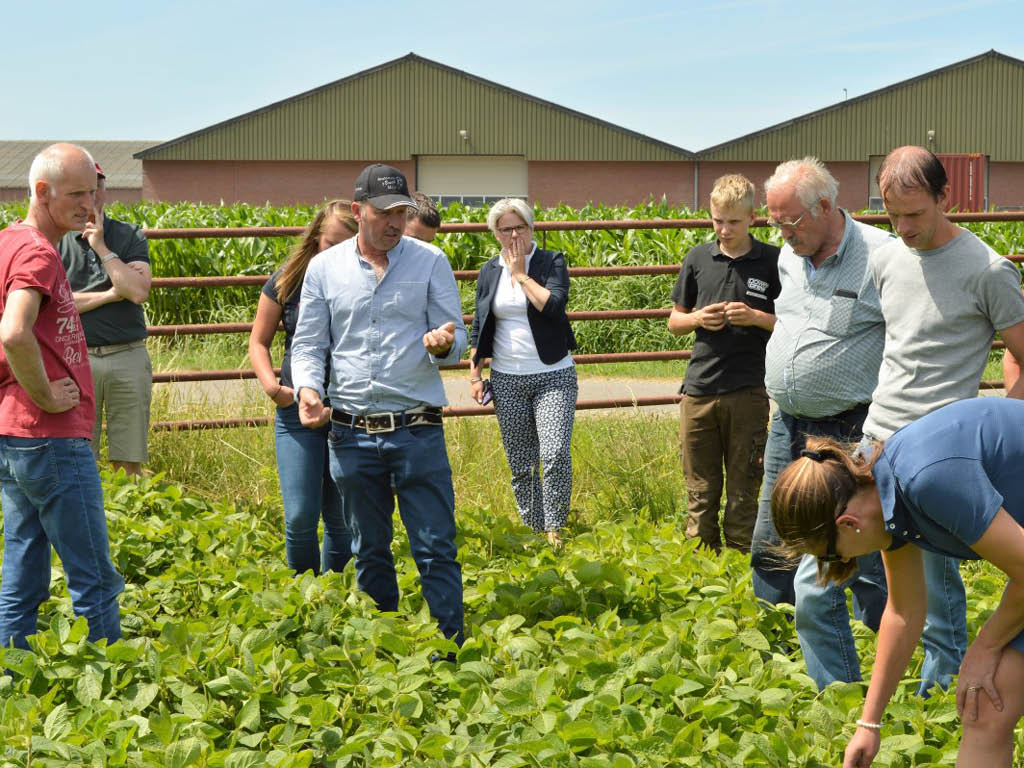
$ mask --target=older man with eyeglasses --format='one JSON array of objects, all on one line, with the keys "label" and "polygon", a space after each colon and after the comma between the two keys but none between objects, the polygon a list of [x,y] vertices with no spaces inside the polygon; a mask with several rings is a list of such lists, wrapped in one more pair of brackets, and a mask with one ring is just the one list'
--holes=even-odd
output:
[{"label": "older man with eyeglasses", "polygon": [[[780,230],[786,242],[779,255],[780,294],[775,303],[777,321],[766,351],[766,390],[778,406],[772,418],[764,458],[764,478],[751,551],[755,595],[769,603],[791,603],[797,606],[797,630],[811,676],[821,687],[835,679],[859,680],[859,668],[847,617],[845,590],[836,586],[813,598],[805,612],[794,586],[795,571],[772,556],[772,546],[779,542],[771,520],[770,497],[777,475],[800,454],[808,434],[858,442],[881,364],[885,330],[879,299],[868,268],[869,253],[893,239],[881,229],[856,222],[836,204],[839,184],[818,159],[809,157],[780,164],[765,185],[770,224]],[[859,576],[851,585],[856,615],[876,630],[886,601],[885,575],[877,557],[863,563]],[[841,614],[828,637],[817,631],[822,615]]]}]

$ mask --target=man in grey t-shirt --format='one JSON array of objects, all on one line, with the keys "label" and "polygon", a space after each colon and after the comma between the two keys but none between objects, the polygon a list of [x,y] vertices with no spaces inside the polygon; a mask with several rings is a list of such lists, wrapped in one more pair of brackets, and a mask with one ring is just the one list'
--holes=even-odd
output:
[{"label": "man in grey t-shirt", "polygon": [[[887,213],[899,238],[870,255],[869,267],[878,290],[886,326],[885,345],[878,383],[864,426],[865,436],[883,441],[901,427],[953,401],[976,396],[996,330],[1015,356],[1024,351],[1024,301],[1018,269],[970,232],[949,221],[943,213],[949,202],[949,185],[941,162],[925,148],[909,146],[893,150],[880,167],[879,183]],[[1024,382],[1018,381],[1007,395],[1024,399]]]},{"label": "man in grey t-shirt", "polygon": [[[976,396],[995,332],[999,330],[1011,351],[1024,349],[1024,304],[1018,270],[970,232],[950,222],[943,214],[949,203],[950,187],[942,163],[925,148],[909,146],[891,151],[880,168],[879,183],[886,211],[899,238],[870,254],[869,269],[878,291],[886,330],[882,365],[863,429],[866,440],[886,441],[896,430],[953,401]],[[920,692],[936,682],[946,687],[957,672],[966,648],[965,597],[957,560],[925,552],[928,593],[928,617],[931,639],[926,645]],[[1022,389],[1015,388],[1011,395],[1019,397]]]}]

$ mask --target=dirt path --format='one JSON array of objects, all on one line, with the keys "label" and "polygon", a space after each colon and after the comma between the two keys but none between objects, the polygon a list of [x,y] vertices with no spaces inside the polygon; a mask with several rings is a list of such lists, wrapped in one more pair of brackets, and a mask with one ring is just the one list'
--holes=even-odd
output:
[{"label": "dirt path", "polygon": [[[241,407],[259,403],[265,396],[255,380],[229,381],[186,382],[156,385],[153,392],[158,398],[163,398],[169,408],[175,411],[192,406],[207,407],[219,411],[233,405]],[[640,379],[579,376],[579,400],[601,400],[615,398],[665,397],[676,394],[680,382],[675,379]],[[447,396],[452,407],[468,407],[476,405],[469,395],[469,388],[465,372],[445,372],[443,376]],[[645,407],[646,412],[675,412],[679,407],[675,405]],[[605,413],[626,410],[620,409],[603,409],[592,413]]]},{"label": "dirt path", "polygon": [[[264,405],[265,396],[255,380],[231,381],[187,382],[155,385],[154,393],[157,398],[163,398],[170,411],[185,410],[192,406],[208,408],[221,414],[226,411],[240,415],[247,407]],[[643,379],[592,377],[581,374],[579,378],[579,400],[629,399],[647,397],[664,397],[676,394],[680,383],[678,379]],[[442,373],[449,404],[454,407],[468,407],[476,405],[469,394],[466,372],[458,371]],[[678,405],[644,406],[644,411],[654,413],[678,413]],[[579,414],[607,414],[613,412],[628,412],[623,408],[580,411]],[[979,394],[985,396],[1004,396],[1004,390],[982,390]]]}]

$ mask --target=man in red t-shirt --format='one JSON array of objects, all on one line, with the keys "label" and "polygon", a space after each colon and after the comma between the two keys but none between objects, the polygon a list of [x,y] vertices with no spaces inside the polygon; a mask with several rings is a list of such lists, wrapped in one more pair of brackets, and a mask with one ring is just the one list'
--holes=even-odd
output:
[{"label": "man in red t-shirt", "polygon": [[88,618],[90,641],[105,638],[111,642],[120,637],[118,596],[125,584],[111,563],[100,479],[89,443],[95,418],[93,388],[84,334],[67,278],[54,244],[68,231],[81,229],[95,211],[96,164],[85,150],[70,144],[54,144],[36,156],[29,173],[31,200],[27,217],[0,232],[0,478],[4,524],[4,554],[0,583],[0,644],[27,647],[26,636],[35,633],[39,605],[49,597],[51,544],[62,560],[75,614]]}]

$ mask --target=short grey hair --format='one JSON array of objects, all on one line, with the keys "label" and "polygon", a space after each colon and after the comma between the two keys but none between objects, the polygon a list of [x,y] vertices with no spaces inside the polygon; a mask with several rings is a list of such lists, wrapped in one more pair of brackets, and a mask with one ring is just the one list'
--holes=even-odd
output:
[{"label": "short grey hair", "polygon": [[69,147],[79,150],[87,157],[89,164],[95,166],[95,161],[89,152],[83,148],[76,145],[62,144],[55,144],[47,147],[38,153],[31,164],[28,177],[30,196],[34,200],[36,193],[35,187],[38,181],[45,181],[53,187],[62,176],[64,171],[64,160]]},{"label": "short grey hair", "polygon": [[764,185],[766,194],[790,182],[794,182],[794,191],[804,208],[810,212],[813,218],[817,216],[816,208],[819,200],[825,199],[834,207],[837,199],[839,186],[836,180],[820,160],[810,155],[802,159],[786,161],[780,164]]},{"label": "short grey hair", "polygon": [[492,206],[487,217],[487,226],[496,236],[497,232],[497,224],[500,218],[508,213],[516,213],[532,231],[534,224],[534,217],[533,210],[521,198],[503,198]]}]

